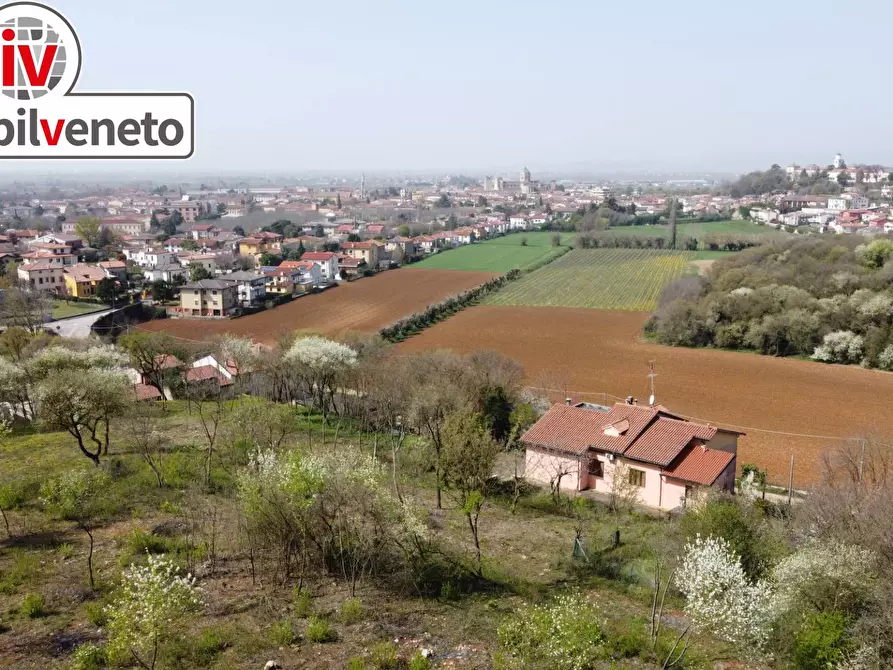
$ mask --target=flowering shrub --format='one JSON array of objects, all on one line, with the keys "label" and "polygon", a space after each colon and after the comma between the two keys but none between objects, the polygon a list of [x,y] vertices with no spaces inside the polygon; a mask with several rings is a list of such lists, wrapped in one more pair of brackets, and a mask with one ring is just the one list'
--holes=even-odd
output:
[{"label": "flowering shrub", "polygon": [[780,562],[773,572],[774,591],[773,606],[776,617],[782,617],[802,608],[808,608],[823,611],[837,610],[843,612],[855,610],[869,597],[875,581],[874,572],[875,558],[871,551],[855,546],[833,542],[814,544],[801,549]]},{"label": "flowering shrub", "polygon": [[160,647],[185,615],[200,608],[201,602],[194,578],[190,575],[178,576],[176,567],[166,558],[149,555],[147,566],[133,566],[125,572],[119,592],[113,603],[108,606],[108,650],[112,658],[121,659],[135,657],[144,668],[154,668]]},{"label": "flowering shrub", "polygon": [[816,360],[833,363],[851,363],[858,362],[862,357],[864,342],[862,337],[850,331],[836,331],[825,335],[822,345],[816,347],[811,357]]},{"label": "flowering shrub", "polygon": [[747,578],[738,556],[731,551],[727,542],[721,538],[711,537],[704,539],[697,535],[694,541],[686,545],[680,567],[676,575],[677,585],[686,598],[685,610],[695,626],[742,647],[756,652],[765,644],[771,623],[771,590],[766,582],[753,583]]},{"label": "flowering shrub", "polygon": [[580,595],[563,595],[552,604],[529,606],[521,610],[499,628],[498,634],[501,645],[524,666],[538,664],[557,670],[587,670],[604,654],[604,639],[601,614],[595,606]]}]

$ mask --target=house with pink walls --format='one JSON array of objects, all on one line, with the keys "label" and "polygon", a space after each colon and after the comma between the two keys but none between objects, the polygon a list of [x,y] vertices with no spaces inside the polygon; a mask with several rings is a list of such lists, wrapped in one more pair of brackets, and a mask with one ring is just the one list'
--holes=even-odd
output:
[{"label": "house with pink walls", "polygon": [[708,487],[734,492],[738,437],[744,433],[686,420],[661,406],[642,406],[630,401],[609,407],[587,404],[554,406],[523,435],[522,440],[525,446],[525,476],[528,480],[571,492],[590,490],[609,495],[614,488],[614,477],[623,477],[626,483],[638,490],[638,503],[660,510],[673,510],[685,506],[687,501],[699,497]]}]

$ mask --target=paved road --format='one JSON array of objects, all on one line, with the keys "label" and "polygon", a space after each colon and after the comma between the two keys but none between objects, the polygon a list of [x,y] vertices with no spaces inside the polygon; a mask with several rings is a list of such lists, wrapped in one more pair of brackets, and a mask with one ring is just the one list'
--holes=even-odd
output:
[{"label": "paved road", "polygon": [[89,337],[93,325],[99,318],[118,310],[109,309],[100,311],[93,312],[80,316],[72,317],[47,323],[44,328],[61,336],[69,338],[76,338],[80,339]]}]

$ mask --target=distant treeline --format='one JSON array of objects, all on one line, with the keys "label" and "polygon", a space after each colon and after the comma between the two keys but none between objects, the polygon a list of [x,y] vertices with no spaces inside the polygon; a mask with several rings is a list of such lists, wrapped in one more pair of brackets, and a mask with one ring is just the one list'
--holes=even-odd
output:
[{"label": "distant treeline", "polygon": [[[619,235],[606,231],[581,233],[578,237],[577,245],[584,249],[613,248],[636,249],[670,249],[668,237],[661,236]],[[772,238],[756,235],[710,234],[702,237],[685,236],[678,238],[675,249],[691,251],[702,250],[725,251],[740,251],[747,248],[759,246],[770,242]]]}]

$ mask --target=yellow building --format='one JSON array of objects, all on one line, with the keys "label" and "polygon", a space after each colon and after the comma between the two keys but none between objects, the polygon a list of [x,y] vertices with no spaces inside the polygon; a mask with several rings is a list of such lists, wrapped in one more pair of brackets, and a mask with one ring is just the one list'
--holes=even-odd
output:
[{"label": "yellow building", "polygon": [[92,297],[96,295],[96,291],[99,284],[103,279],[106,279],[106,275],[100,267],[79,263],[65,268],[63,277],[64,277],[66,293],[71,296],[80,298],[85,297]]}]

